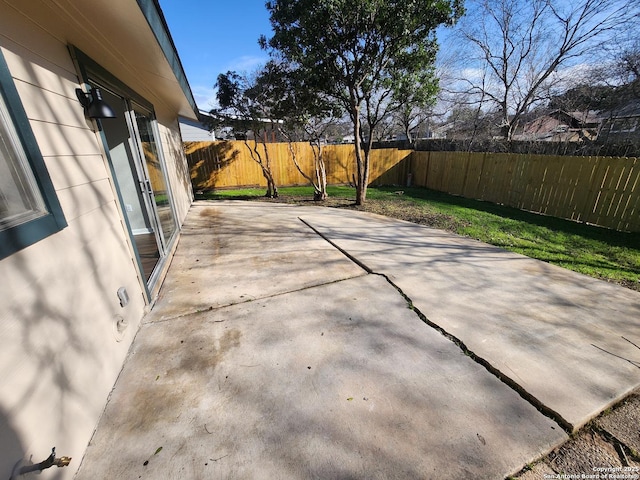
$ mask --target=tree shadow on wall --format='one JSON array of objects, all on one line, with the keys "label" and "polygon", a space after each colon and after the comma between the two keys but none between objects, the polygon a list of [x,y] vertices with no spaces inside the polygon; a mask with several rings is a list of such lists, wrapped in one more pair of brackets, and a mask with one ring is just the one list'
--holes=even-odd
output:
[{"label": "tree shadow on wall", "polygon": [[225,141],[218,141],[214,142],[185,142],[184,147],[190,172],[193,189],[197,191],[209,191],[215,189],[226,169],[237,159],[240,152],[235,147],[233,142]]},{"label": "tree shadow on wall", "polygon": [[376,177],[372,174],[369,179],[369,186],[379,187],[380,186],[405,186],[410,181],[408,175],[411,170],[410,155],[408,155],[390,168]]},{"label": "tree shadow on wall", "polygon": [[355,169],[355,147],[351,144],[343,145],[329,145],[324,147],[323,154],[325,162],[327,179],[329,184],[347,184],[355,187],[355,179],[354,175]]},{"label": "tree shadow on wall", "polygon": [[[2,454],[0,457],[0,471],[5,478],[25,480],[31,480],[36,479],[41,472],[38,470],[20,473],[22,469],[28,469],[48,458],[50,451],[41,450],[39,458],[32,454],[26,455],[20,436],[14,429],[8,417],[7,413],[0,407],[0,451]],[[60,480],[63,475],[63,471],[55,468],[41,471],[49,473],[49,480]]]},{"label": "tree shadow on wall", "polygon": [[19,436],[14,430],[4,410],[0,409],[0,450],[3,454],[0,458],[0,470],[7,478],[13,470],[18,465],[25,455],[25,452]]}]

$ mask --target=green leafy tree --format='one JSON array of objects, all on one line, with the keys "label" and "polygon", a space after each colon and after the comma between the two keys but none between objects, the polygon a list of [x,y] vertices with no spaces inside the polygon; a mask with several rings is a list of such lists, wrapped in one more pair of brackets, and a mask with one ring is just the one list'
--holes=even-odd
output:
[{"label": "green leafy tree", "polygon": [[407,76],[399,85],[394,95],[399,106],[394,113],[393,117],[407,139],[410,146],[413,146],[415,141],[412,134],[412,129],[420,127],[427,119],[430,113],[429,108],[435,104],[437,91],[434,84],[430,86],[434,88],[422,88],[416,89],[412,87],[413,83],[420,80],[411,76]]},{"label": "green leafy tree", "polygon": [[[370,164],[370,152],[375,130],[381,120],[398,108],[408,88],[412,98],[427,98],[438,90],[433,68],[437,47],[434,29],[442,24],[452,24],[462,13],[461,0],[309,0],[273,0],[266,3],[274,33],[270,39],[261,38],[263,48],[271,48],[274,55],[290,63],[300,74],[309,90],[324,95],[337,103],[348,115],[353,125],[357,177],[356,182],[356,204],[365,202]],[[364,139],[363,122],[369,135]]]},{"label": "green leafy tree", "polygon": [[[252,159],[259,165],[267,184],[266,197],[278,197],[278,191],[271,166],[271,161],[266,144],[269,133],[277,122],[275,115],[278,107],[276,92],[268,78],[275,73],[266,67],[253,78],[249,78],[232,71],[219,75],[215,86],[217,90],[217,99],[220,107],[210,112],[219,124],[232,127],[235,134],[243,139]],[[252,139],[248,139],[251,133]]]}]

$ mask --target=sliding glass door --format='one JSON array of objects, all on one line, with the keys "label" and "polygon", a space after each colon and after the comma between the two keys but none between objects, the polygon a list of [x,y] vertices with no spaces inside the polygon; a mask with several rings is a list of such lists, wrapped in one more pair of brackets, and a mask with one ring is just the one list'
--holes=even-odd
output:
[{"label": "sliding glass door", "polygon": [[153,131],[152,112],[146,110],[142,107],[133,103],[133,114],[135,117],[139,143],[141,150],[141,155],[144,159],[144,163],[150,188],[150,197],[156,212],[160,228],[161,240],[164,246],[169,245],[173,236],[176,231],[176,221],[169,197],[169,192],[160,159],[158,148]]},{"label": "sliding glass door", "polygon": [[108,86],[90,81],[91,86],[102,89],[103,99],[115,110],[116,118],[101,120],[101,127],[123,211],[125,215],[140,268],[149,288],[155,284],[159,268],[167,254],[177,229],[176,222],[158,143],[152,111]]}]

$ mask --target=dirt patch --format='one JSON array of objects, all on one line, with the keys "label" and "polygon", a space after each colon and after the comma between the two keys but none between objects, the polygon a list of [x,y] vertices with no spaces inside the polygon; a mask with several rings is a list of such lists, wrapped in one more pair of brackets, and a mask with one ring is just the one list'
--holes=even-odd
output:
[{"label": "dirt patch", "polygon": [[532,480],[558,478],[591,478],[606,479],[613,478],[636,479],[640,478],[640,457],[635,447],[640,437],[640,425],[637,418],[640,413],[640,389],[613,408],[605,412],[578,432],[568,441],[534,464],[528,466],[512,478],[520,480]]},{"label": "dirt patch", "polygon": [[251,199],[266,202],[316,206],[323,207],[341,208],[377,214],[422,225],[455,232],[458,227],[469,225],[469,222],[463,222],[452,216],[429,211],[423,206],[418,206],[407,200],[395,200],[369,199],[362,205],[355,205],[353,200],[335,197],[329,197],[323,201],[316,201],[309,199],[303,199],[299,197],[282,195],[275,199],[260,197]]},{"label": "dirt patch", "polygon": [[607,414],[602,416],[596,420],[596,425],[600,428],[604,430],[631,449],[634,455],[640,456],[640,395],[635,394],[629,397],[614,410]]},{"label": "dirt patch", "polygon": [[180,349],[175,354],[178,359],[178,365],[167,373],[168,378],[174,375],[180,376],[191,373],[200,374],[205,371],[215,369],[218,364],[221,363],[225,356],[231,349],[239,346],[242,334],[239,330],[235,329],[224,330],[224,334],[219,339],[215,340],[209,337],[192,335],[187,337],[181,341]]}]

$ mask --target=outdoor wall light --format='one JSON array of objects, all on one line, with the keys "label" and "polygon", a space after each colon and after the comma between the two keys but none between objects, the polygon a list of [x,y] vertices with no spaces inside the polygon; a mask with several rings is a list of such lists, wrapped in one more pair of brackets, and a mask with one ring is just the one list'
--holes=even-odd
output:
[{"label": "outdoor wall light", "polygon": [[88,93],[86,93],[82,90],[78,88],[76,91],[76,96],[84,108],[87,116],[92,119],[105,118],[115,118],[116,116],[114,111],[103,99],[99,88],[94,88]]}]

